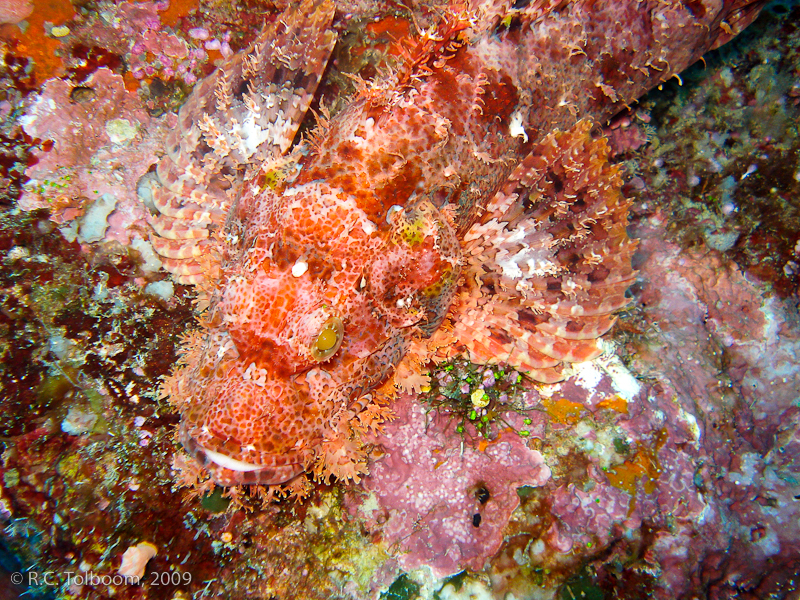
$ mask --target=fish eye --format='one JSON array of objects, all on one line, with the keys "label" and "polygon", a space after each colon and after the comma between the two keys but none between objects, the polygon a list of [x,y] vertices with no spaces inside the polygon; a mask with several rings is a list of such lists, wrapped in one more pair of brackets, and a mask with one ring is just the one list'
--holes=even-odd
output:
[{"label": "fish eye", "polygon": [[340,318],[334,316],[330,318],[322,325],[311,344],[310,349],[313,359],[319,362],[323,362],[329,359],[339,348],[343,340],[344,329],[343,324]]},{"label": "fish eye", "polygon": [[398,217],[399,212],[401,217],[403,212],[403,207],[399,205],[392,205],[388,210],[386,216],[386,223],[392,224]]}]

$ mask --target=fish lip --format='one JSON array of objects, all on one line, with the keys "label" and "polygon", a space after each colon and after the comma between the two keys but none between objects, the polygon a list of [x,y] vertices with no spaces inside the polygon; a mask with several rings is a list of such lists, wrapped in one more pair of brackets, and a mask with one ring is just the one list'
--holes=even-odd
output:
[{"label": "fish lip", "polygon": [[284,483],[301,474],[305,469],[305,464],[302,460],[292,461],[286,461],[281,464],[257,464],[239,460],[208,448],[203,445],[191,434],[189,425],[182,423],[180,430],[180,442],[188,454],[207,472],[217,485],[225,487],[241,485],[275,485]]},{"label": "fish lip", "polygon": [[205,456],[208,460],[222,468],[237,472],[249,472],[261,470],[269,467],[264,465],[260,465],[239,460],[218,452],[206,448],[198,444],[198,448]]},{"label": "fish lip", "polygon": [[205,447],[193,436],[189,433],[188,428],[182,427],[181,438],[181,442],[185,449],[201,464],[206,468],[215,469],[221,468],[236,472],[245,473],[263,470],[269,468],[267,465],[260,465],[239,460],[219,452]]},{"label": "fish lip", "polygon": [[276,463],[262,464],[251,463],[231,457],[218,451],[209,449],[191,434],[191,426],[184,421],[180,427],[179,439],[184,449],[208,474],[216,484],[225,487],[244,485],[277,485],[285,483],[295,478],[306,470],[306,462],[302,456],[295,456],[293,460],[285,455],[281,456],[284,460]]}]

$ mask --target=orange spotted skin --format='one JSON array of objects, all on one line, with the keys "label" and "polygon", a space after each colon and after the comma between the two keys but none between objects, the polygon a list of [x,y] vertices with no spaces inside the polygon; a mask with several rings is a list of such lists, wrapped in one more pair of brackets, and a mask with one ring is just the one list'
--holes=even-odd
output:
[{"label": "orange spotted skin", "polygon": [[[642,11],[642,2],[661,12],[668,3],[652,1],[609,3],[535,2],[518,11],[495,1],[474,9],[483,19],[446,18],[435,31],[408,41],[404,67],[387,79],[367,85],[333,118],[322,118],[308,140],[291,147],[335,43],[333,4],[328,0],[306,0],[274,22],[253,45],[203,82],[184,106],[158,171],[159,183],[153,194],[153,245],[177,281],[199,285],[205,307],[199,329],[187,336],[183,356],[161,391],[181,413],[180,441],[219,485],[283,485],[307,471],[320,481],[356,479],[368,468],[364,432],[377,427],[386,414],[374,389],[386,382],[412,345],[436,335],[448,312],[456,342],[451,347],[478,362],[507,361],[545,383],[568,377],[570,363],[593,359],[601,352],[597,340],[614,325],[614,313],[627,306],[626,290],[635,277],[630,260],[636,246],[625,232],[629,203],[621,195],[619,169],[608,165],[606,141],[592,136],[592,119],[603,119],[692,61],[715,42],[719,19],[746,2],[723,3],[716,14],[669,6],[664,19],[629,24],[629,35],[646,55],[673,59],[668,69],[628,63],[629,47],[622,38],[597,36]],[[665,31],[646,29],[668,18],[702,30],[693,47],[671,52]],[[502,28],[504,10],[523,25]],[[596,74],[614,56],[616,68]]]},{"label": "orange spotted skin", "polygon": [[[438,328],[450,305],[460,275],[461,249],[453,222],[440,209],[454,193],[447,179],[463,180],[483,172],[485,186],[492,186],[498,178],[494,163],[474,157],[476,147],[496,161],[510,148],[496,143],[464,145],[463,138],[436,128],[470,107],[442,102],[437,77],[414,90],[430,96],[429,105],[448,108],[434,113],[416,103],[387,111],[384,97],[365,97],[332,120],[292,184],[275,188],[247,183],[229,228],[239,237],[237,246],[227,251],[233,258],[224,266],[218,301],[211,309],[207,354],[219,355],[228,338],[233,344],[214,367],[197,365],[197,374],[189,378],[204,400],[185,407],[182,434],[183,444],[201,458],[208,449],[249,464],[269,466],[257,471],[232,471],[220,465],[208,465],[218,483],[279,483],[307,469],[323,453],[335,452],[337,445],[349,446],[345,460],[360,468],[364,464],[350,424],[341,418],[360,412],[364,394],[389,376],[413,339],[429,335]],[[316,363],[308,351],[320,326],[333,317],[344,323],[344,334],[340,349],[324,363]],[[476,118],[474,138],[496,140],[496,132]],[[462,155],[458,171],[442,175],[456,153]]]}]

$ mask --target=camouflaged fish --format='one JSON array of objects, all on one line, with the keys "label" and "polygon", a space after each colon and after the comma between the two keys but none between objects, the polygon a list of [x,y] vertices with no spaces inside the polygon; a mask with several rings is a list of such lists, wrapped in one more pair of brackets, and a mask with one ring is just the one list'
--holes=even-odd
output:
[{"label": "camouflaged fish", "polygon": [[177,282],[199,285],[207,306],[197,331],[186,337],[182,359],[162,389],[181,413],[180,442],[218,484],[284,484],[309,471],[320,481],[358,479],[368,462],[361,435],[382,419],[374,390],[387,381],[412,344],[436,334],[446,317],[453,323],[454,345],[476,362],[504,361],[547,383],[565,378],[571,364],[598,356],[598,339],[611,328],[635,274],[630,265],[635,246],[625,232],[629,202],[621,196],[619,171],[607,163],[607,143],[593,134],[593,123],[603,122],[647,90],[673,76],[753,19],[760,3],[662,0],[494,2],[454,5],[438,24],[405,41],[405,58],[394,72],[363,85],[345,108],[329,119],[320,118],[310,136],[294,143],[336,42],[332,1],[307,0],[269,25],[254,43],[198,85],[182,110],[158,170],[152,243]]}]

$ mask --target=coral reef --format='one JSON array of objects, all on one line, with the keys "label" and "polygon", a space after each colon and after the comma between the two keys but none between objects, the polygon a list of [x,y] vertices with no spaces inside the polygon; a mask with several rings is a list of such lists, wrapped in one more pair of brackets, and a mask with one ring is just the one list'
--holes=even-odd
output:
[{"label": "coral reef", "polygon": [[[27,169],[26,174],[29,179],[19,203],[21,209],[50,208],[52,219],[58,223],[72,223],[75,230],[70,233],[84,243],[113,239],[129,246],[132,234],[147,240],[149,236],[145,220],[146,210],[136,194],[137,183],[155,160],[155,151],[159,148],[163,133],[151,120],[136,94],[126,90],[122,77],[105,68],[99,68],[80,87],[62,80],[52,80],[46,84],[42,93],[28,109],[22,123],[26,133],[47,143],[45,147],[32,151],[37,163]],[[104,215],[99,216],[90,209],[98,204],[107,206]]]},{"label": "coral reef", "polygon": [[4,207],[13,205],[18,198],[26,179],[25,171],[32,159],[30,152],[33,141],[24,131],[16,118],[21,114],[23,100],[33,89],[31,78],[27,71],[28,61],[3,50],[3,57],[0,66],[0,135],[0,204]]},{"label": "coral reef", "polygon": [[742,41],[744,54],[735,62],[730,61],[724,49],[707,59],[707,72],[694,70],[686,75],[686,84],[698,83],[687,89],[669,85],[664,92],[676,100],[653,113],[661,124],[660,143],[643,154],[640,160],[641,170],[649,175],[650,196],[676,215],[673,226],[687,246],[711,247],[731,258],[748,274],[772,285],[781,298],[795,295],[799,284],[796,251],[798,209],[792,199],[798,191],[798,128],[794,116],[797,110],[796,79],[799,67],[796,48],[800,33],[793,24],[778,25],[787,45],[785,53],[774,45],[746,37]]},{"label": "coral reef", "polygon": [[130,87],[135,87],[135,81],[146,80],[147,84],[168,82],[194,84],[199,76],[205,73],[211,58],[197,39],[191,36],[191,23],[196,17],[190,16],[190,10],[197,7],[191,3],[149,2],[121,2],[108,4],[104,13],[88,12],[73,24],[69,36],[65,41],[72,49],[73,58],[71,62],[79,64],[75,51],[78,47],[99,48],[125,58],[127,81]]},{"label": "coral reef", "polygon": [[[155,404],[152,380],[164,373],[164,364],[174,359],[174,324],[191,320],[190,299],[174,297],[167,302],[143,292],[135,280],[141,275],[136,256],[111,242],[86,254],[78,244],[65,242],[44,210],[2,216],[0,240],[4,254],[1,273],[3,300],[0,384],[2,388],[3,504],[7,527],[4,540],[29,560],[58,569],[57,585],[68,591],[67,572],[78,573],[107,562],[106,574],[119,567],[116,546],[140,535],[132,530],[131,513],[147,513],[147,521],[172,504],[156,500],[170,496],[168,461],[160,464],[173,442],[168,426],[174,420]],[[173,525],[164,525],[164,537]]]},{"label": "coral reef", "polygon": [[[33,3],[34,10],[22,21],[15,25],[7,24],[0,24],[0,44],[11,46],[15,55],[30,59],[29,67],[33,78],[40,86],[47,78],[64,74],[64,64],[58,52],[62,44],[59,34],[70,31],[63,26],[75,16],[74,6],[67,0],[53,0],[49,2]],[[14,2],[9,4],[24,6],[23,2]]]},{"label": "coral reef", "polygon": [[[145,215],[164,214],[156,180],[157,142],[171,129],[191,133],[171,114],[186,95],[186,74],[202,78],[220,57],[256,41],[260,18],[248,3],[210,3],[191,15],[190,3],[99,3],[64,25],[63,50],[63,78],[49,81],[31,96],[40,74],[24,49],[9,42],[0,69],[2,212],[0,216],[0,443],[0,538],[4,569],[23,572],[23,586],[1,582],[0,595],[103,599],[225,597],[323,598],[795,598],[800,577],[800,463],[798,270],[800,239],[796,77],[800,72],[797,6],[775,4],[731,47],[723,47],[646,97],[639,106],[616,116],[614,64],[603,62],[591,86],[551,93],[566,102],[512,137],[525,155],[549,138],[551,152],[566,138],[594,157],[588,183],[614,182],[608,188],[578,187],[599,198],[620,186],[631,201],[629,234],[640,241],[632,262],[637,274],[615,328],[593,345],[597,358],[568,368],[565,380],[542,385],[483,352],[477,344],[505,344],[488,311],[470,321],[471,338],[456,317],[510,293],[509,273],[534,267],[512,260],[516,220],[545,206],[534,190],[553,191],[567,179],[564,159],[547,162],[557,179],[523,168],[535,188],[503,187],[515,164],[494,165],[497,204],[519,193],[524,210],[510,215],[494,206],[476,222],[502,232],[494,247],[475,240],[487,269],[467,260],[452,314],[430,339],[418,334],[394,378],[407,392],[379,386],[341,447],[326,446],[326,459],[346,470],[318,473],[324,482],[282,491],[305,495],[304,502],[274,502],[266,489],[254,487],[180,486],[206,476],[180,449],[178,416],[157,387],[183,350],[203,347],[192,329],[194,302],[215,303],[215,287],[201,282],[200,293],[166,278],[147,243]],[[437,13],[417,4],[414,12],[363,2],[338,6],[333,26],[340,40],[316,92],[332,114],[311,103],[330,137],[341,131],[351,98],[380,94],[376,65],[391,65],[396,75],[415,50],[401,41],[438,24]],[[316,181],[296,179],[291,162],[281,158],[251,179],[268,195]],[[572,113],[602,100],[614,106],[600,117],[611,145],[577,136]],[[518,36],[526,14],[546,15],[550,3],[536,2],[525,12],[483,5],[497,35]],[[243,240],[220,239],[208,228],[217,256],[203,250],[201,270],[224,268],[259,230],[237,229]],[[418,225],[450,226],[459,212],[392,212],[388,215],[414,240]],[[325,319],[309,351],[322,358],[346,343],[335,320]],[[540,65],[543,81],[583,76],[580,50],[593,51],[589,41],[572,56],[556,55],[564,69]],[[315,257],[281,254],[290,284],[321,265]],[[70,121],[94,125],[86,156],[78,159]],[[298,191],[290,212],[312,221],[325,211]],[[142,581],[123,581],[119,572],[138,546]],[[752,15],[731,12],[716,43],[726,40]],[[714,42],[707,40],[659,74],[665,80]],[[492,81],[480,110],[497,114],[503,104]],[[505,297],[501,307],[535,333],[526,311]],[[369,285],[386,288],[393,270],[369,268]],[[350,452],[370,472],[347,484]],[[375,305],[386,322],[407,314],[385,301]],[[312,150],[297,163],[309,171],[326,165]],[[13,206],[24,186],[25,200],[43,206],[27,213]],[[334,215],[323,248],[338,253]],[[215,314],[239,315],[231,292]],[[64,206],[58,203],[57,173],[68,173]],[[240,186],[241,176],[222,167],[219,181]],[[416,91],[427,76],[422,68],[407,84]],[[113,28],[123,14],[137,20],[132,28]],[[87,200],[94,180],[107,197]],[[314,227],[284,229],[298,240]],[[153,45],[135,57],[128,50],[139,42]],[[608,220],[621,228],[625,215],[612,210]],[[268,381],[253,367],[249,381]],[[208,56],[188,65],[201,46]],[[695,17],[709,5],[691,2]],[[248,324],[224,325],[234,335]],[[556,125],[570,132],[547,138]],[[619,166],[606,165],[608,151]]]}]

